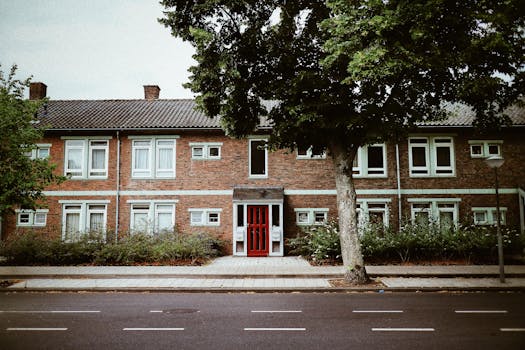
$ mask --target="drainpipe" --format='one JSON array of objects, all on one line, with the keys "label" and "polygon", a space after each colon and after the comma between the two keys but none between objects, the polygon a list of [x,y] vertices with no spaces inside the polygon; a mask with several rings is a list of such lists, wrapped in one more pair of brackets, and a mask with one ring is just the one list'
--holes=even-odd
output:
[{"label": "drainpipe", "polygon": [[402,205],[401,190],[400,169],[399,147],[398,143],[396,143],[396,144],[396,167],[397,183],[397,187],[398,207],[398,222],[399,228],[401,227],[402,217]]},{"label": "drainpipe", "polygon": [[116,173],[117,171],[116,182],[116,201],[115,222],[116,220],[115,227],[115,242],[118,242],[119,224],[119,217],[120,195],[120,134],[118,130],[117,130],[116,134],[117,142],[117,166]]}]

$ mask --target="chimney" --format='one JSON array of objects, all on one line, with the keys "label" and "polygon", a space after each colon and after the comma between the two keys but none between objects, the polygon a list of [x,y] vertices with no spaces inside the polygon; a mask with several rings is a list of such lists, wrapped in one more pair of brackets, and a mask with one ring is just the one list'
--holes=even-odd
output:
[{"label": "chimney", "polygon": [[37,100],[42,99],[46,97],[47,89],[47,85],[41,82],[33,82],[35,83],[30,83],[29,94],[29,99],[32,100]]},{"label": "chimney", "polygon": [[155,100],[159,98],[160,90],[159,86],[157,85],[144,85],[144,89],[145,99],[148,100]]}]

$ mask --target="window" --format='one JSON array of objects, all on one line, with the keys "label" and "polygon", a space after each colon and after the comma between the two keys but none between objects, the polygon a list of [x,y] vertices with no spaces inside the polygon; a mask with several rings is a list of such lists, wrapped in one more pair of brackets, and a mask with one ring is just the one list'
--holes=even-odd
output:
[{"label": "window", "polygon": [[[474,207],[472,208],[474,224],[479,225],[496,225],[497,215],[497,209],[494,207]],[[507,208],[503,207],[500,207],[500,224],[505,225],[506,223],[506,214]]]},{"label": "window", "polygon": [[249,142],[249,176],[253,178],[267,178],[267,157],[268,157],[266,145],[266,140],[262,139],[250,139]]},{"label": "window", "polygon": [[131,208],[130,229],[132,233],[137,233],[156,234],[173,231],[175,224],[175,203],[171,201],[153,201],[149,202],[137,202],[131,204]]},{"label": "window", "polygon": [[107,220],[107,205],[108,201],[99,202],[95,201],[84,202],[74,201],[68,202],[66,201],[62,202],[63,206],[62,225],[62,236],[65,241],[75,241],[82,237],[81,236],[91,232],[100,233],[105,233]]},{"label": "window", "polygon": [[412,222],[419,225],[426,226],[433,224],[437,224],[442,229],[452,229],[458,225],[458,205],[459,199],[451,198],[437,198],[433,199],[429,198],[418,198],[416,199],[408,199],[411,204],[411,214]]},{"label": "window", "polygon": [[413,177],[438,176],[453,176],[455,173],[454,160],[453,141],[451,137],[411,137],[409,140],[409,157],[410,175]]},{"label": "window", "polygon": [[176,140],[173,138],[137,138],[132,140],[132,178],[175,178],[176,161],[175,157],[176,153]]},{"label": "window", "polygon": [[382,226],[387,227],[389,224],[389,212],[388,205],[389,199],[358,199],[357,208],[358,226],[362,229],[370,224],[374,226]]},{"label": "window", "polygon": [[387,175],[386,164],[386,148],[385,144],[375,144],[366,146],[360,147],[357,152],[353,162],[353,174],[357,177],[382,177]]},{"label": "window", "polygon": [[189,143],[192,151],[192,159],[197,160],[217,160],[221,159],[221,151],[222,143]]},{"label": "window", "polygon": [[297,149],[297,159],[324,159],[326,158],[326,154],[324,151],[320,152],[314,152],[312,147],[307,148],[299,147]]},{"label": "window", "polygon": [[296,225],[320,225],[326,222],[328,217],[327,218],[329,209],[325,208],[295,208],[296,216]]},{"label": "window", "polygon": [[107,178],[108,170],[108,156],[109,140],[74,139],[65,141],[65,175],[75,179],[96,179]]},{"label": "window", "polygon": [[211,208],[207,209],[193,208],[189,209],[190,215],[190,226],[220,226],[220,213],[222,209]]},{"label": "window", "polygon": [[46,226],[47,217],[48,209],[37,209],[35,210],[23,209],[21,210],[16,210],[17,218],[17,226],[22,227],[42,227]]},{"label": "window", "polygon": [[484,158],[492,156],[501,156],[501,147],[504,141],[498,140],[491,140],[493,141],[488,140],[482,141],[484,140],[469,140],[470,150],[470,154],[472,158]]},{"label": "window", "polygon": [[32,149],[25,154],[31,159],[44,159],[49,157],[50,153],[51,144],[36,144],[33,149]]}]

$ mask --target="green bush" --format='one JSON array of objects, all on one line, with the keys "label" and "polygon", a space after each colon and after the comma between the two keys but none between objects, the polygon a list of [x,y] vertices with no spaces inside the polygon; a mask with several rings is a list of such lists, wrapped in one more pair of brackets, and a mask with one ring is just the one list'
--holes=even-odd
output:
[{"label": "green bush", "polygon": [[[366,263],[376,264],[433,261],[446,261],[460,259],[475,263],[495,263],[497,256],[497,237],[493,226],[460,225],[457,229],[443,230],[436,225],[427,225],[407,224],[402,226],[399,232],[392,229],[370,225],[363,229],[360,239],[363,255]],[[304,256],[316,262],[328,261],[341,262],[338,228],[334,221],[322,226],[305,227],[298,237],[288,240],[290,253]],[[502,233],[505,254],[522,253],[525,241],[525,235],[521,234],[516,230],[503,226]]]},{"label": "green bush", "polygon": [[205,233],[191,234],[184,234],[174,233],[155,236],[140,234],[126,236],[117,242],[105,243],[101,236],[92,235],[84,236],[79,240],[74,242],[65,242],[59,239],[47,239],[35,233],[30,232],[25,234],[17,235],[0,245],[0,255],[6,258],[4,265],[74,265],[85,264],[108,265],[159,264],[172,264],[179,260],[188,260],[192,263],[222,255],[224,250],[224,242],[210,234]]}]

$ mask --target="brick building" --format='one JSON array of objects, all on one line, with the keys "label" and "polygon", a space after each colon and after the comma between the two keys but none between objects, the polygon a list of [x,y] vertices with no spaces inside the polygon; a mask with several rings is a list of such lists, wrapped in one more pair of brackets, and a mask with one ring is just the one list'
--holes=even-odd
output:
[{"label": "brick building", "polygon": [[[209,231],[230,240],[232,255],[279,256],[284,254],[284,238],[293,236],[302,225],[314,225],[337,216],[333,166],[329,157],[306,150],[270,152],[261,147],[272,130],[268,125],[261,125],[255,134],[243,140],[232,140],[223,133],[218,119],[210,119],[194,109],[194,101],[159,99],[159,86],[145,86],[145,100],[99,100],[49,101],[39,114],[39,121],[49,127],[32,157],[49,157],[57,166],[56,172],[69,176],[70,180],[46,190],[47,202],[45,208],[34,211],[19,210],[14,217],[3,220],[3,238],[18,230],[30,229],[62,235],[66,240],[91,230],[111,232],[112,237],[135,232],[155,233],[176,228],[184,232]],[[466,221],[481,225],[495,223],[494,175],[483,161],[487,156],[500,155],[506,159],[499,172],[503,224],[524,228],[525,176],[525,109],[510,109],[513,126],[488,135],[477,135],[472,126],[472,112],[460,106],[448,120],[423,125],[403,142],[371,145],[362,148],[353,164],[358,199],[360,224],[371,222],[397,227],[401,221],[408,219],[419,223],[436,222],[444,227]],[[44,98],[46,89],[43,83],[32,83],[30,98]]]}]

